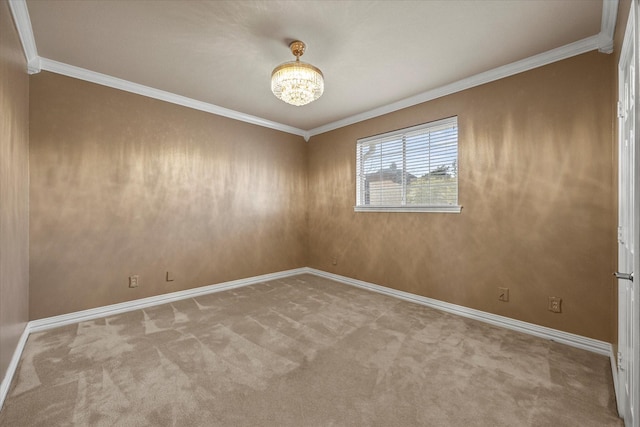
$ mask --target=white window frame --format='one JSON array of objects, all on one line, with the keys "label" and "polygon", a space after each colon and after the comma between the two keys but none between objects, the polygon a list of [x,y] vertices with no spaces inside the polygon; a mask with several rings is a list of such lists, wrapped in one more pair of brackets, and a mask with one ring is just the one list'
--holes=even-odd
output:
[{"label": "white window frame", "polygon": [[[456,174],[456,203],[449,205],[408,205],[404,204],[396,205],[369,205],[365,204],[365,177],[364,164],[361,160],[363,147],[376,143],[382,143],[386,140],[393,140],[402,139],[403,143],[403,165],[406,154],[406,145],[405,135],[453,125],[458,129],[458,116],[453,116],[448,118],[394,131],[365,138],[358,139],[356,145],[356,204],[353,211],[360,212],[424,212],[447,213],[460,213],[462,208],[459,204],[459,194],[458,190],[459,174]],[[402,203],[406,203],[406,173],[402,173]],[[459,171],[459,129],[456,141],[456,162]]]}]

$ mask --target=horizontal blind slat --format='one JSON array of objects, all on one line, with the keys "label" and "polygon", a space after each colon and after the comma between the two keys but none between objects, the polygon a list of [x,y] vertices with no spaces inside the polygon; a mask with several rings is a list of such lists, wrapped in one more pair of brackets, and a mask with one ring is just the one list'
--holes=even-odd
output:
[{"label": "horizontal blind slat", "polygon": [[458,149],[457,116],[405,129],[358,140],[356,160],[357,166],[356,176],[357,206],[391,206],[396,207],[457,205],[457,165]]}]

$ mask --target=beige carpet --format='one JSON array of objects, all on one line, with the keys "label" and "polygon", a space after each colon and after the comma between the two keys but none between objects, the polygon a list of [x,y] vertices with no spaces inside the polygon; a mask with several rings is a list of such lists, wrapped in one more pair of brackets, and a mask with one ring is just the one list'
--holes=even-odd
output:
[{"label": "beige carpet", "polygon": [[600,355],[477,322],[310,275],[301,275],[32,334],[29,339],[0,417],[0,426],[463,426],[622,426],[616,415],[609,359]]}]

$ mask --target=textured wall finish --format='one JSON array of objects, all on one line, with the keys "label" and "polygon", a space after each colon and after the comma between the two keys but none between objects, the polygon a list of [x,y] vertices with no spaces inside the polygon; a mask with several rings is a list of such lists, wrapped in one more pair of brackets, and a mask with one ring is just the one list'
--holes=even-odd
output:
[{"label": "textured wall finish", "polygon": [[[613,102],[611,55],[590,53],[311,138],[309,149],[309,251],[310,267],[601,340],[611,341],[612,277],[616,229],[615,207],[612,202],[614,168],[612,160]],[[459,121],[459,189],[462,214],[355,212],[355,149],[356,139],[455,115]],[[563,298],[563,313],[557,315],[546,310],[549,295]],[[498,302],[497,287],[510,287],[510,302]]]},{"label": "textured wall finish", "polygon": [[0,5],[0,252],[0,381],[3,379],[20,337],[28,320],[29,276],[28,228],[29,144],[29,123],[28,116],[29,80],[26,71],[26,63],[18,35],[13,23],[7,0],[1,0]]},{"label": "textured wall finish", "polygon": [[[209,284],[306,266],[306,145],[301,138],[62,76],[44,72],[31,77],[31,253],[31,277],[30,318],[35,319]],[[128,288],[128,275],[140,275],[140,287]],[[164,281],[167,270],[173,274],[174,282]]]},{"label": "textured wall finish", "polygon": [[[610,342],[615,238],[613,111],[613,56],[590,53],[315,137],[307,147],[300,138],[45,72],[31,77],[31,319],[40,318],[305,265],[414,293]],[[460,201],[464,208],[461,214],[355,213],[355,139],[458,114],[460,129]],[[563,314],[552,314],[546,309],[548,295],[563,297]],[[510,287],[510,302],[502,303],[497,300],[497,287]],[[128,289],[127,277],[139,273],[142,285]],[[176,281],[165,282],[165,271],[171,271]]]}]

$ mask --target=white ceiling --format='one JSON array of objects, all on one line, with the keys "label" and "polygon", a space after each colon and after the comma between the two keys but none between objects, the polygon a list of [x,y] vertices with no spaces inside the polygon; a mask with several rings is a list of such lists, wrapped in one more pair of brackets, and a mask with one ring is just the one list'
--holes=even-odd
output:
[{"label": "white ceiling", "polygon": [[[255,122],[263,121],[275,128],[281,123],[306,135],[371,116],[434,97],[443,88],[454,88],[458,83],[514,63],[531,67],[547,62],[602,47],[603,12],[607,13],[607,0],[591,0],[327,1],[190,1],[26,0],[35,44],[33,48],[41,68],[61,72],[66,69],[88,76],[87,70],[184,97],[222,111]],[[308,45],[303,59],[321,69],[325,76],[325,93],[319,100],[302,107],[291,106],[275,98],[270,91],[271,70],[281,63],[293,59],[287,44],[298,38]],[[25,0],[12,0],[14,8]]]}]

